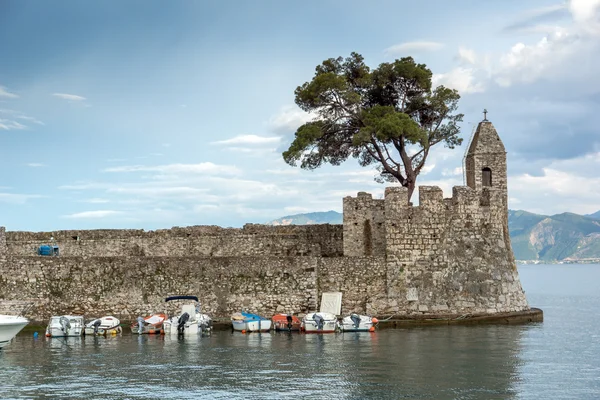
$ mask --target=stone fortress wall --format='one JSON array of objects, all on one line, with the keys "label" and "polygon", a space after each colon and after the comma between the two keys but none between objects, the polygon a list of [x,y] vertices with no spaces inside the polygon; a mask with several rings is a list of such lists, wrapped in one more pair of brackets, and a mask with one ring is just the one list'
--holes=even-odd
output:
[{"label": "stone fortress wall", "polygon": [[[0,227],[0,298],[4,304],[29,300],[35,303],[29,317],[44,322],[50,315],[73,313],[94,317],[110,314],[132,321],[139,315],[165,310],[164,297],[177,294],[190,294],[199,296],[204,311],[216,317],[224,317],[241,310],[270,315],[279,312],[304,313],[317,310],[322,292],[339,291],[343,293],[342,313],[357,312],[378,315],[463,316],[467,314],[495,314],[529,309],[518,275],[508,235],[505,150],[490,121],[483,121],[479,125],[467,154],[467,187],[455,187],[451,198],[443,199],[441,188],[419,187],[419,207],[408,204],[406,188],[388,187],[383,200],[362,192],[343,200],[344,225],[268,226],[247,224],[241,229],[200,226],[152,231],[134,230],[96,230],[41,232],[7,232]],[[43,244],[59,245],[60,256],[37,256],[37,248]]]},{"label": "stone fortress wall", "polygon": [[241,228],[223,228],[215,226],[204,226],[178,227],[153,231],[135,230],[90,230],[76,231],[72,230],[49,232],[26,232],[20,231],[6,232],[7,254],[18,256],[33,256],[41,245],[58,245],[60,256],[69,257],[145,256],[154,257],[169,256],[173,257],[202,256],[224,257],[229,256],[312,256],[334,257],[342,255],[342,227],[334,225],[292,226],[273,227],[262,225],[248,224]]}]

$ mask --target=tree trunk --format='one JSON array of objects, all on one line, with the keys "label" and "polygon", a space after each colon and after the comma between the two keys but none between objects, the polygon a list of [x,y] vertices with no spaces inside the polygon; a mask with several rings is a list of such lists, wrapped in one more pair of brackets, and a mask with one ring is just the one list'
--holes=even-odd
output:
[{"label": "tree trunk", "polygon": [[408,201],[410,204],[412,196],[416,186],[416,184],[415,180],[409,178],[407,181],[407,185],[406,186],[408,189]]}]

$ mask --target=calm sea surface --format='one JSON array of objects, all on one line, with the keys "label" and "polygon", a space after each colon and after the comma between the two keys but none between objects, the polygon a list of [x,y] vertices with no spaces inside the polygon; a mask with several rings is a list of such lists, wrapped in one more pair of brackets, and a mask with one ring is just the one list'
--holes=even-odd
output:
[{"label": "calm sea surface", "polygon": [[36,339],[30,331],[20,335],[0,353],[0,399],[54,398],[161,399],[237,398],[384,399],[600,399],[600,265],[525,265],[518,268],[530,305],[544,309],[544,323],[515,326],[453,326],[384,330],[375,333],[318,335],[258,334],[234,334],[230,332],[214,332],[212,336],[181,340],[152,336],[140,336],[124,333],[121,337],[73,339],[46,339],[42,334]]}]

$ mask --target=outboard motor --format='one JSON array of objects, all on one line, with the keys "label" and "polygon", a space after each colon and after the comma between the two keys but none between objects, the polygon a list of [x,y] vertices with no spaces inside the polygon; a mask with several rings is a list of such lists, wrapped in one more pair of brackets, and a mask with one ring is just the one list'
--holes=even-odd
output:
[{"label": "outboard motor", "polygon": [[143,333],[144,322],[145,322],[144,318],[140,316],[138,318],[137,316],[138,328],[138,333],[141,334]]},{"label": "outboard motor", "polygon": [[59,322],[61,326],[61,329],[66,335],[71,326],[69,319],[63,316],[61,316],[59,320]]},{"label": "outboard motor", "polygon": [[211,330],[212,326],[212,319],[205,317],[207,316],[202,315],[202,317],[200,319],[198,324],[200,333],[204,332],[204,331],[208,332]]},{"label": "outboard motor", "polygon": [[313,318],[317,326],[317,330],[322,330],[324,326],[324,319],[322,316],[315,313],[314,315],[313,313]]},{"label": "outboard motor", "polygon": [[99,326],[101,325],[101,321],[102,320],[98,319],[94,321],[93,325],[94,331],[94,335],[97,335],[98,333]]},{"label": "outboard motor", "polygon": [[179,334],[183,334],[184,329],[185,327],[185,323],[189,320],[190,316],[187,312],[185,312],[179,317],[178,322],[178,328],[177,326],[178,332]]},{"label": "outboard motor", "polygon": [[350,316],[350,318],[353,322],[354,323],[354,327],[358,329],[361,319],[359,315],[355,313],[352,313]]},{"label": "outboard motor", "polygon": [[291,315],[287,314],[289,315],[286,315],[287,325],[288,328],[291,332],[292,328],[292,323],[293,319]]}]

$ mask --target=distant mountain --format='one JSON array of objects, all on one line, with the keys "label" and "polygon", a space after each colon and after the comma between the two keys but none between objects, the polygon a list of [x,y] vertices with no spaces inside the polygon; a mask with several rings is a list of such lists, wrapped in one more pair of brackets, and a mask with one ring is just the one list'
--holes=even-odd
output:
[{"label": "distant mountain", "polygon": [[321,224],[342,224],[343,220],[343,214],[335,211],[329,211],[325,212],[318,212],[299,214],[286,216],[266,223],[268,225],[298,225]]},{"label": "distant mountain", "polygon": [[511,211],[509,213],[509,231],[516,260],[567,261],[589,259],[600,259],[600,221],[591,217],[570,213],[565,213],[549,216],[534,214],[523,211]]},{"label": "distant mountain", "polygon": [[[513,250],[517,260],[562,261],[572,261],[590,259],[600,259],[600,211],[586,216],[570,213],[564,213],[551,216],[536,214],[521,210],[509,210],[508,222]],[[333,211],[290,215],[268,222],[269,225],[343,224],[343,214]]]},{"label": "distant mountain", "polygon": [[588,217],[596,219],[600,219],[600,210],[596,212],[595,213],[586,215]]}]

